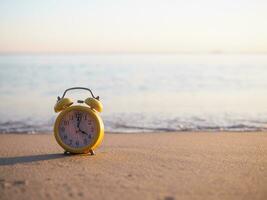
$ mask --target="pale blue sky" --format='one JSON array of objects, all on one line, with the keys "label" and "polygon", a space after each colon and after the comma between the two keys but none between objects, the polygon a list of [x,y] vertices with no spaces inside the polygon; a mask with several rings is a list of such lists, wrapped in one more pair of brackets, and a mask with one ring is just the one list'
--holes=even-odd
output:
[{"label": "pale blue sky", "polygon": [[257,53],[267,52],[267,0],[261,0],[164,0],[134,0],[130,1],[124,0],[53,0],[0,0],[0,52],[209,52],[214,51],[237,52],[252,52]]}]

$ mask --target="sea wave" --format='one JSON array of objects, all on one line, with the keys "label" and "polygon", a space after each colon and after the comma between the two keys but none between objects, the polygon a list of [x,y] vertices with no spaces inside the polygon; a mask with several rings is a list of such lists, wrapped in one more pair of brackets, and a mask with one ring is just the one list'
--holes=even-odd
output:
[{"label": "sea wave", "polygon": [[[99,96],[104,106],[104,111],[101,115],[107,132],[148,132],[229,131],[265,131],[267,127],[267,109],[266,104],[267,100],[266,89],[267,55],[199,55],[177,54],[118,54],[110,55],[104,54],[58,55],[0,55],[0,90],[1,100],[5,103],[0,104],[0,133],[27,133],[52,132],[56,115],[53,110],[57,96],[62,94],[67,87],[80,86],[89,87]],[[76,99],[86,99],[89,95],[84,91],[73,91],[66,96]]]},{"label": "sea wave", "polygon": [[[185,124],[178,121],[174,122],[173,119],[170,124],[170,122],[162,121],[161,125],[158,124],[158,120],[154,125],[150,122],[139,125],[136,121],[131,123],[130,121],[126,123],[108,120],[104,120],[105,126],[105,132],[112,132],[135,133],[168,132],[200,132],[204,131],[211,132],[221,132],[223,131],[240,132],[267,131],[267,122],[257,121],[247,121],[245,125],[245,123],[234,123],[226,125],[207,125],[207,123],[199,124],[200,121],[192,121]],[[29,134],[42,133],[51,133],[53,130],[53,119],[46,123],[27,120],[22,121],[12,121],[0,122],[0,133],[4,134],[13,133]],[[253,123],[255,125],[250,125]]]}]

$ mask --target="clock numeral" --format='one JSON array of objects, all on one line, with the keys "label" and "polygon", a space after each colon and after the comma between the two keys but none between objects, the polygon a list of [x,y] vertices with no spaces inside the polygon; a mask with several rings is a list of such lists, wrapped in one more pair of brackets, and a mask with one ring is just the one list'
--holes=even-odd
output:
[{"label": "clock numeral", "polygon": [[69,137],[66,135],[64,135],[63,138],[66,139]]},{"label": "clock numeral", "polygon": [[66,121],[65,119],[64,123],[65,127],[67,125],[69,125],[69,121]]},{"label": "clock numeral", "polygon": [[84,139],[84,144],[87,144],[87,139]]},{"label": "clock numeral", "polygon": [[79,141],[76,141],[75,145],[76,143],[76,146],[79,146]]},{"label": "clock numeral", "polygon": [[88,121],[88,125],[91,125],[93,123],[90,121]]},{"label": "clock numeral", "polygon": [[87,120],[87,115],[85,115],[84,118],[84,120]]},{"label": "clock numeral", "polygon": [[65,132],[65,128],[63,127],[62,127],[59,129],[63,132]]},{"label": "clock numeral", "polygon": [[73,115],[72,115],[69,117],[71,121],[72,119],[73,121]]},{"label": "clock numeral", "polygon": [[72,145],[72,140],[70,139],[69,141],[69,145]]},{"label": "clock numeral", "polygon": [[92,126],[91,131],[92,132],[94,132],[94,128]]},{"label": "clock numeral", "polygon": [[88,138],[91,139],[91,134],[88,134]]}]

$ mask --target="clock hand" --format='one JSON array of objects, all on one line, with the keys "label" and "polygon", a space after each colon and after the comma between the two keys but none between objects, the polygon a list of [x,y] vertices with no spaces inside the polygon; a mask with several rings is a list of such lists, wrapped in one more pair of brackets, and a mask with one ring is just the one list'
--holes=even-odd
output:
[{"label": "clock hand", "polygon": [[82,129],[77,129],[79,130],[76,130],[76,133],[80,132],[84,134],[89,135],[84,131],[80,130]]},{"label": "clock hand", "polygon": [[88,134],[80,129],[81,117],[79,116],[77,116],[77,125],[78,131],[76,131],[76,133],[80,131],[82,133],[88,135]]},{"label": "clock hand", "polygon": [[81,121],[81,119],[78,115],[77,120],[77,128],[81,129],[79,128]]},{"label": "clock hand", "polygon": [[79,131],[82,132],[84,134],[89,135],[87,133],[81,130]]},{"label": "clock hand", "polygon": [[77,126],[78,130],[76,130],[76,134],[77,133],[81,131],[80,128],[81,119],[79,115],[78,114],[76,118],[77,120]]}]

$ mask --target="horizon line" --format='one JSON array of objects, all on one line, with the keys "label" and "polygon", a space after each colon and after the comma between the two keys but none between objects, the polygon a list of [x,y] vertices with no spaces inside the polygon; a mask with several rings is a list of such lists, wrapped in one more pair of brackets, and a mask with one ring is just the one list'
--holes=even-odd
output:
[{"label": "horizon line", "polygon": [[242,52],[243,51],[238,52],[218,51],[214,50],[216,51],[190,51],[170,52],[151,52],[145,52],[139,51],[141,52],[129,51],[108,51],[104,52],[84,51],[41,51],[32,52],[30,51],[20,52],[1,52],[0,50],[0,55],[26,55],[33,54],[31,55],[52,54],[67,54],[65,55],[74,54],[190,54],[194,55],[199,54],[209,54],[220,55],[248,54],[267,54],[267,52],[250,52],[246,51]]}]

